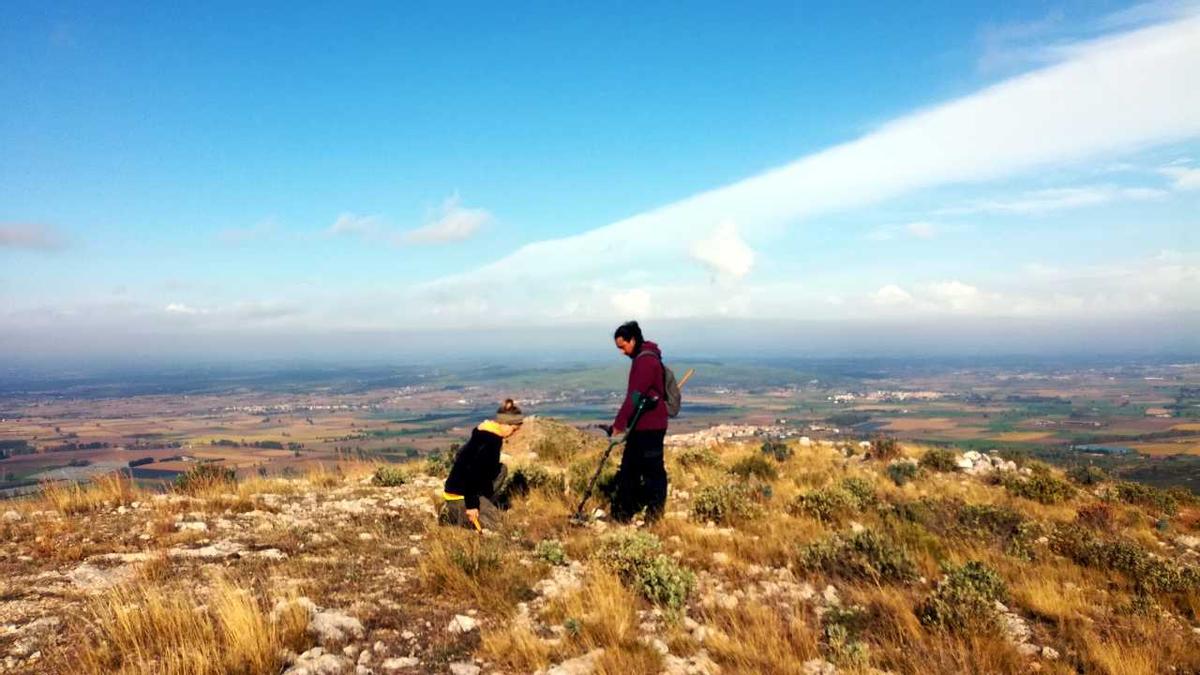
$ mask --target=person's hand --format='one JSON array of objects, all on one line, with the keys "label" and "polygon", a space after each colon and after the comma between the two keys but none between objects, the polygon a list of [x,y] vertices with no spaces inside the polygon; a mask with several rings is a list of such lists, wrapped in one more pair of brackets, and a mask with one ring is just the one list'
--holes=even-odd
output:
[{"label": "person's hand", "polygon": [[483,529],[479,519],[479,509],[466,509],[466,516],[476,529],[480,531]]},{"label": "person's hand", "polygon": [[613,427],[611,424],[607,425],[600,424],[602,425],[596,425],[605,432],[607,437],[611,437],[613,434]]}]

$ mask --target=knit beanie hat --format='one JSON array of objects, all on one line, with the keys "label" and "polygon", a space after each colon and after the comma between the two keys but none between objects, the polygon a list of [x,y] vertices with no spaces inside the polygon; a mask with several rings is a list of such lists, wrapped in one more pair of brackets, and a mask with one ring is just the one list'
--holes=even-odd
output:
[{"label": "knit beanie hat", "polygon": [[497,411],[496,417],[495,421],[500,424],[513,425],[518,425],[522,424],[524,417],[522,412],[512,399],[506,399]]}]

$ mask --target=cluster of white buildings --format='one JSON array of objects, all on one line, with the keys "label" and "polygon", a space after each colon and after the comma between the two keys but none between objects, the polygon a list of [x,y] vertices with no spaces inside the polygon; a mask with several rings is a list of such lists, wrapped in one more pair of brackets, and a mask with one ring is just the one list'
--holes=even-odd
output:
[{"label": "cluster of white buildings", "polygon": [[835,403],[870,402],[899,402],[916,400],[921,401],[938,400],[950,396],[942,392],[927,390],[910,391],[896,390],[878,390],[864,393],[847,392],[830,395],[826,399]]},{"label": "cluster of white buildings", "polygon": [[720,424],[696,432],[668,435],[665,441],[666,445],[673,446],[697,446],[710,447],[725,442],[751,440],[757,438],[792,438],[799,437],[802,445],[808,445],[810,441],[807,436],[800,436],[795,429],[776,425],[767,426],[728,424]]},{"label": "cluster of white buildings", "polygon": [[279,404],[277,405],[268,405],[227,406],[220,409],[221,412],[234,412],[257,415],[284,414],[296,412],[335,411],[359,410],[372,408],[371,404]]}]

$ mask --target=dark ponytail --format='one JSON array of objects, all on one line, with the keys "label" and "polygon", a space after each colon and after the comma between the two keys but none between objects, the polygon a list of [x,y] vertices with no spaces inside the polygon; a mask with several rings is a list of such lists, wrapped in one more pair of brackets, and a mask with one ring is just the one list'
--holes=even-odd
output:
[{"label": "dark ponytail", "polygon": [[629,321],[618,326],[614,333],[614,340],[620,338],[626,341],[634,341],[636,349],[640,350],[644,342],[643,334],[637,321]]}]

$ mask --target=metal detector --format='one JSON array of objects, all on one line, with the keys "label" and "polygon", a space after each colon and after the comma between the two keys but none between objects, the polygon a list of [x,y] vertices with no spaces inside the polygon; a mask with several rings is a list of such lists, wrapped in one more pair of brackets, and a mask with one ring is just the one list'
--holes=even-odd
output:
[{"label": "metal detector", "polygon": [[629,434],[634,430],[644,411],[653,407],[659,403],[657,398],[643,396],[639,393],[635,393],[635,408],[628,428],[623,438],[611,440],[603,454],[595,472],[590,481],[576,510],[569,520],[575,524],[585,524],[587,520],[584,510],[611,453],[616,446],[626,442]]}]

